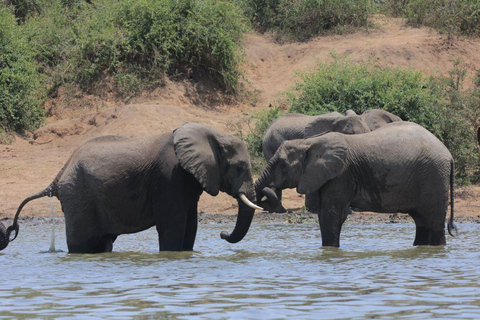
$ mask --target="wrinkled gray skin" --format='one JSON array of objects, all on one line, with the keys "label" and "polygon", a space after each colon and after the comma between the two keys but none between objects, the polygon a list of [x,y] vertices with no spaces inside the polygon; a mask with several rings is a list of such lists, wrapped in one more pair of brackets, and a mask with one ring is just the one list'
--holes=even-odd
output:
[{"label": "wrinkled gray skin", "polygon": [[[70,253],[95,253],[112,251],[113,243],[118,235],[138,232],[156,226],[161,251],[181,251],[193,249],[197,228],[197,204],[203,189],[215,197],[221,190],[238,199],[242,192],[252,202],[255,198],[251,166],[245,143],[234,136],[222,133],[210,127],[195,123],[188,123],[171,133],[149,137],[129,138],[118,136],[104,136],[90,140],[75,151],[49,187],[24,201],[19,208],[16,216],[28,201],[44,196],[55,196],[60,200],[65,217],[67,246]],[[255,211],[239,200],[238,216],[234,231],[230,234],[223,232],[221,237],[232,243],[238,242],[246,235]],[[18,233],[18,225],[15,218],[13,230]]]},{"label": "wrinkled gray skin", "polygon": [[[269,162],[267,167],[255,184],[259,206],[277,205],[275,195],[270,189],[297,188],[297,192],[304,194],[315,192],[319,195],[319,219],[323,246],[339,247],[341,227],[352,207],[367,211],[387,213],[407,213],[414,219],[416,226],[416,233],[414,245],[445,245],[444,226],[450,191],[452,204],[454,181],[452,156],[445,146],[431,133],[419,125],[409,122],[395,122],[371,132],[357,135],[348,135],[337,133],[329,133],[311,138],[284,142]],[[453,205],[448,225],[450,234],[453,227]],[[265,196],[269,199],[265,202],[259,201]]]},{"label": "wrinkled gray skin", "polygon": [[[301,114],[288,114],[278,118],[273,122],[267,130],[262,143],[262,148],[264,156],[267,162],[271,159],[281,144],[286,140],[303,139],[329,131],[347,134],[358,134],[372,131],[392,122],[402,121],[402,119],[386,111],[379,109],[365,111],[362,115],[358,115],[352,110],[347,110],[344,116],[337,112],[314,116],[310,116]],[[317,202],[319,202],[315,194],[310,195],[306,195],[305,205],[308,210],[312,212],[318,212]],[[281,205],[280,207],[270,208],[269,212],[285,212],[286,210]],[[281,201],[281,190],[277,190],[277,196]]]}]

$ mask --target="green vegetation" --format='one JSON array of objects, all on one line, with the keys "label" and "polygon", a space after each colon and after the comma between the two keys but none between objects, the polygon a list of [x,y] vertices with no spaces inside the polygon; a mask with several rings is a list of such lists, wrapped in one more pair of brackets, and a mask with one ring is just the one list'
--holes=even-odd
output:
[{"label": "green vegetation", "polygon": [[[475,122],[480,116],[480,88],[464,91],[461,87],[465,73],[465,68],[460,62],[456,63],[448,78],[425,76],[418,71],[388,68],[379,68],[370,63],[355,64],[345,59],[336,58],[333,63],[320,63],[315,72],[301,74],[296,86],[287,93],[290,112],[295,112],[313,115],[336,111],[343,113],[350,108],[359,114],[369,109],[383,109],[398,115],[404,120],[416,122],[435,134],[447,147],[455,158],[457,177],[462,184],[478,180],[479,173],[478,153],[475,138]],[[261,150],[261,140],[269,124],[281,114],[276,107],[251,117],[250,121],[256,121],[256,125],[252,125],[245,139],[251,151],[252,163],[261,162],[255,158],[263,157]]]},{"label": "green vegetation", "polygon": [[5,133],[9,131],[17,131],[30,130],[35,128],[41,124],[43,113],[41,106],[44,100],[44,94],[40,91],[42,78],[37,69],[37,65],[34,59],[34,52],[33,48],[21,35],[18,29],[14,15],[8,8],[0,7],[0,141],[6,138]]},{"label": "green vegetation", "polygon": [[[0,119],[3,130],[14,130],[20,132],[33,129],[38,125],[41,114],[39,108],[44,101],[38,97],[54,95],[59,86],[66,85],[76,86],[84,92],[98,93],[108,85],[124,99],[128,99],[142,89],[152,88],[160,84],[166,75],[193,74],[208,75],[226,92],[234,93],[238,88],[241,74],[238,66],[242,58],[241,38],[248,28],[241,10],[229,1],[203,0],[99,0],[92,4],[83,1],[45,0],[29,0],[17,1],[5,0],[0,2],[1,16],[1,29],[2,71],[0,83],[11,83],[13,75],[18,83],[8,90],[21,94],[24,107],[18,106],[18,102],[7,96],[0,98],[12,100],[0,104]],[[46,79],[41,87],[40,78],[38,71]],[[24,111],[12,111],[12,105]],[[19,24],[15,21],[14,14],[17,14]],[[3,66],[9,61],[8,70]],[[18,114],[22,112],[22,120]]]},{"label": "green vegetation", "polygon": [[379,7],[384,11],[397,16],[401,16],[406,18],[408,23],[415,25],[424,25],[434,28],[440,32],[448,35],[450,39],[455,35],[480,36],[480,1],[476,0],[432,0],[428,1],[418,0],[387,0]]},{"label": "green vegetation", "polygon": [[302,41],[326,32],[333,32],[340,33],[368,26],[368,19],[370,15],[379,12],[383,12],[390,15],[406,18],[408,23],[414,25],[423,25],[428,26],[448,35],[450,39],[454,36],[462,35],[471,36],[480,36],[480,2],[476,0],[432,0],[428,1],[418,0],[307,0],[300,1],[296,0],[239,0],[245,15],[256,29],[262,32],[269,31],[276,35],[277,39],[281,41],[296,40]]},{"label": "green vegetation", "polygon": [[305,73],[300,75],[301,81],[297,82],[295,89],[287,93],[291,112],[310,114],[320,114],[335,111],[343,113],[350,108],[359,114],[369,109],[384,109],[406,120],[415,122],[425,127],[438,136],[441,131],[438,116],[439,111],[437,107],[441,102],[441,96],[439,92],[443,90],[434,77],[424,77],[421,72],[407,69],[379,68],[371,63],[355,64],[345,59],[338,58],[332,63],[320,63],[316,71],[312,73]]},{"label": "green vegetation", "polygon": [[305,40],[323,33],[332,31],[340,33],[353,28],[367,26],[370,4],[370,0],[306,0],[302,1],[294,0],[241,0],[240,2],[248,19],[257,30],[274,32],[279,40]]}]

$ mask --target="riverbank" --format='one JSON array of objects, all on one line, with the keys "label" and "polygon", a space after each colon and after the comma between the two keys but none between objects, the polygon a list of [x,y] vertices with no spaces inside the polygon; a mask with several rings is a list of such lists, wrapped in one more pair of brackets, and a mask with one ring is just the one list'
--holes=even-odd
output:
[{"label": "riverbank", "polygon": [[[318,224],[318,219],[317,214],[297,211],[298,212],[280,213],[271,213],[261,212],[255,214],[252,224],[276,224],[280,223],[287,224]],[[345,223],[348,224],[374,224],[407,223],[414,223],[412,218],[406,214],[401,214],[367,213],[363,212],[350,214]],[[232,214],[204,213],[199,213],[198,218],[199,224],[230,224],[236,222],[237,216]],[[19,219],[20,225],[24,224],[33,225],[51,223],[52,217],[31,217],[27,216]],[[457,216],[454,218],[456,223],[480,223],[480,217],[464,216]],[[4,218],[0,220],[5,226],[11,225],[13,218]],[[56,223],[63,223],[63,217],[55,217]]]}]

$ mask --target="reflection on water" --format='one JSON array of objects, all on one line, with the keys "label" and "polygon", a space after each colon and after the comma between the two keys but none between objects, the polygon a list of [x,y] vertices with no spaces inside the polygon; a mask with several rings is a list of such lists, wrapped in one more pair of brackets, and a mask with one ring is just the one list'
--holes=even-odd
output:
[{"label": "reflection on water", "polygon": [[113,253],[94,255],[67,255],[63,227],[59,221],[57,228],[56,253],[48,252],[50,240],[49,224],[22,224],[18,239],[0,254],[1,271],[0,316],[19,318],[92,317],[125,318],[133,317],[176,318],[202,317],[207,318],[363,318],[367,317],[400,318],[478,318],[480,314],[480,283],[479,224],[459,224],[460,235],[456,238],[447,237],[447,247],[413,247],[414,224],[346,224],[342,232],[342,248],[322,248],[318,225],[291,225],[277,224],[253,225],[245,240],[232,246],[219,238],[220,231],[232,229],[233,225],[200,225],[194,252],[157,252],[158,244],[155,228],[138,234],[120,236],[115,243]]}]

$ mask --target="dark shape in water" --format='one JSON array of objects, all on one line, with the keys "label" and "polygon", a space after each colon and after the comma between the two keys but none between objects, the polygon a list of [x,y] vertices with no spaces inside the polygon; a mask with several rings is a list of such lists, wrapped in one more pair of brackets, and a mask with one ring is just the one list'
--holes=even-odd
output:
[{"label": "dark shape in water", "polygon": [[3,223],[0,223],[0,250],[2,250],[6,248],[9,242],[9,241],[8,237],[10,232],[7,233],[7,229]]}]

